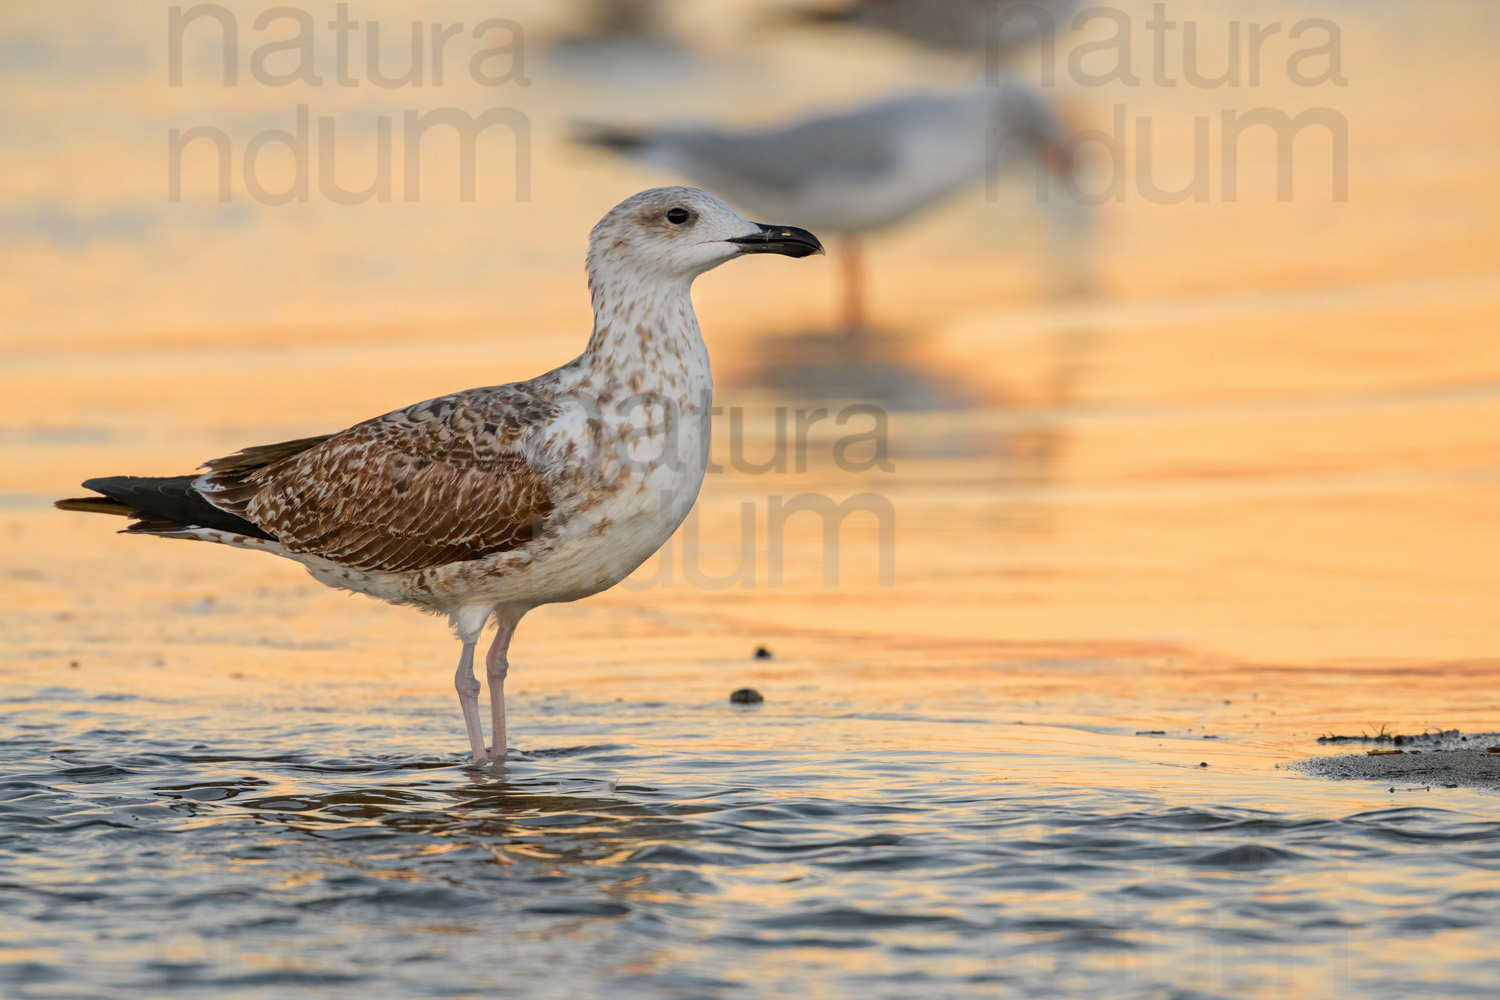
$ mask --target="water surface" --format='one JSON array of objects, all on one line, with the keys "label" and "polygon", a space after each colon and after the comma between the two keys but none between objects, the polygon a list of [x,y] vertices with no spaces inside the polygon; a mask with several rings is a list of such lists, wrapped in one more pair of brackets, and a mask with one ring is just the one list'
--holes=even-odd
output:
[{"label": "water surface", "polygon": [[355,715],[331,703],[258,711],[43,687],[6,689],[0,817],[6,831],[0,905],[6,996],[271,997],[298,990],[321,996],[1059,996],[1427,996],[1439,968],[1444,996],[1492,996],[1499,968],[1500,818],[1477,794],[1338,787],[1291,775],[1216,773],[1245,757],[1184,732],[1169,739],[955,720],[875,718],[671,701],[636,704],[522,697],[515,709],[527,746],[501,775],[463,772],[460,752],[433,755],[429,747],[456,742],[452,707],[429,699]]}]

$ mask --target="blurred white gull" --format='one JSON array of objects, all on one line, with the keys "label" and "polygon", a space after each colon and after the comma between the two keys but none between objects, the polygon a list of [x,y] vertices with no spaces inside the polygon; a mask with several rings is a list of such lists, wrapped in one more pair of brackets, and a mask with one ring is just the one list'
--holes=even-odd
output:
[{"label": "blurred white gull", "polygon": [[[529,380],[453,393],[370,419],[332,434],[255,447],[206,463],[208,472],[169,477],[102,476],[82,484],[100,495],[57,501],[60,509],[127,516],[126,531],[268,552],[301,563],[320,583],[448,617],[463,646],[455,682],[475,764],[506,756],[504,686],[511,636],[523,614],[542,604],[573,601],[610,588],[639,566],[671,536],[694,504],[706,470],[712,389],[709,359],[690,299],[696,276],[738,256],[759,252],[804,257],[823,249],[807,230],[751,223],[714,195],[688,188],[661,188],[638,193],[612,209],[591,231],[587,261],[595,326],[583,354],[559,368]],[[491,617],[500,628],[487,657],[494,749],[485,750],[473,664],[476,641]]]},{"label": "blurred white gull", "polygon": [[1064,129],[1056,112],[1037,90],[1011,78],[998,83],[953,94],[913,93],[777,126],[738,131],[702,126],[637,129],[609,126],[584,126],[576,139],[669,170],[722,193],[731,202],[755,215],[791,217],[839,238],[844,289],[842,327],[852,343],[865,323],[860,237],[900,222],[1010,166],[1028,160],[1056,173],[1072,171]]},{"label": "blurred white gull", "polygon": [[826,25],[852,25],[885,31],[920,44],[951,51],[982,52],[1003,58],[1067,27],[1067,19],[1080,0],[846,0],[837,6],[812,6],[794,9],[790,16],[795,23]]}]

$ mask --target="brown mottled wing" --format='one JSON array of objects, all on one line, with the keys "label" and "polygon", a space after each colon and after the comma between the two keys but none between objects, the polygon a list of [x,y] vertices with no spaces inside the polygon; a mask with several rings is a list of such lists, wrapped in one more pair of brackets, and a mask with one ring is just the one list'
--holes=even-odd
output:
[{"label": "brown mottled wing", "polygon": [[256,452],[275,453],[278,446],[254,449],[207,464],[212,471],[198,484],[199,491],[216,506],[240,515],[270,533],[290,552],[316,554],[346,567],[371,571],[415,571],[518,548],[539,533],[553,506],[546,477],[528,463],[519,446],[527,424],[547,417],[547,407],[509,386],[442,397],[362,423],[325,439],[312,439],[309,447],[257,465]]}]

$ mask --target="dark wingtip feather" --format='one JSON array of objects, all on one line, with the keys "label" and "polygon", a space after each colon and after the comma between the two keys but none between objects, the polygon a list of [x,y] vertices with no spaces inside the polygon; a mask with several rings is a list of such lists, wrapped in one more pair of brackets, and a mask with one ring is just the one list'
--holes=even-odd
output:
[{"label": "dark wingtip feather", "polygon": [[834,26],[851,24],[859,20],[859,4],[853,3],[844,6],[837,7],[819,6],[798,6],[779,9],[765,18],[765,23],[772,27]]},{"label": "dark wingtip feather", "polygon": [[97,477],[86,480],[81,484],[85,489],[89,489],[113,498],[115,493],[122,487],[127,487],[149,481],[141,477],[123,476],[107,476],[105,477]]},{"label": "dark wingtip feather", "polygon": [[585,123],[574,126],[572,138],[575,143],[606,149],[617,153],[628,154],[637,152],[651,141],[651,136],[644,130],[594,124]]},{"label": "dark wingtip feather", "polygon": [[233,534],[275,540],[274,536],[242,517],[215,507],[193,488],[197,476],[172,477],[102,477],[88,480],[83,485],[106,495],[102,497],[72,499],[57,502],[59,509],[124,515],[137,519],[126,531],[144,533],[165,533],[196,527],[215,529]]},{"label": "dark wingtip feather", "polygon": [[135,512],[129,505],[105,496],[60,499],[54,502],[54,507],[60,510],[69,511],[97,513],[121,516],[130,516]]}]

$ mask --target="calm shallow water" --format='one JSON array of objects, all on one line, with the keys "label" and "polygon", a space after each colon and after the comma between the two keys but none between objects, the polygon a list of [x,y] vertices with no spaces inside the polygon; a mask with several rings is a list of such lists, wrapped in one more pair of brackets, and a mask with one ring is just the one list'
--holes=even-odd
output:
[{"label": "calm shallow water", "polygon": [[[1078,731],[1074,748],[1016,746],[1008,755],[960,747],[983,742],[985,722],[783,714],[686,703],[590,703],[522,696],[513,712],[529,746],[502,776],[466,772],[431,747],[455,745],[455,713],[444,699],[418,699],[354,717],[331,707],[195,711],[195,704],[57,688],[10,688],[0,729],[0,971],[6,996],[360,996],[704,996],[1029,997],[1493,996],[1500,973],[1500,811],[1476,796],[1419,799],[1288,776],[1243,778],[1231,805],[1222,778],[1210,779],[1193,806],[1157,773],[1197,780],[1196,767],[1088,755],[1093,734]],[[905,739],[945,729],[965,732],[909,746]],[[1399,805],[1370,809],[1373,791]]]}]

